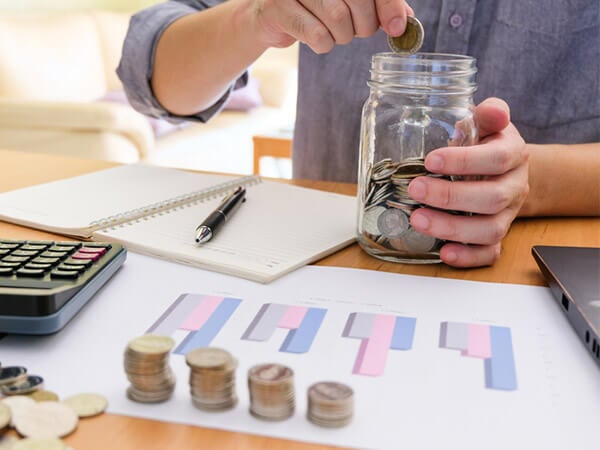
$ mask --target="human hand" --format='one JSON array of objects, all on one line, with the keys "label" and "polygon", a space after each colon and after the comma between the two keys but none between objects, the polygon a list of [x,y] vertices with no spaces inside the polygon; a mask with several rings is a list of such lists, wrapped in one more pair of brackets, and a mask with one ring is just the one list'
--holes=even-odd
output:
[{"label": "human hand", "polygon": [[408,190],[412,198],[426,205],[437,208],[475,213],[473,216],[453,215],[439,210],[425,207],[413,212],[410,220],[413,227],[419,232],[445,240],[452,241],[443,246],[440,253],[441,259],[447,264],[458,267],[473,267],[493,264],[500,256],[501,242],[528,194],[528,152],[524,141],[510,119],[509,107],[504,101],[490,97],[477,106],[474,114],[479,133],[479,143],[473,146],[440,148],[429,153],[425,160],[425,166],[430,172],[457,176],[483,176],[479,181],[451,181],[429,177],[418,177],[410,183]]},{"label": "human hand", "polygon": [[337,44],[347,44],[355,37],[370,37],[381,27],[392,36],[402,35],[405,31],[407,15],[414,15],[412,8],[403,0],[250,0],[254,9],[259,38],[266,46],[277,47],[287,47],[297,40],[306,44],[316,53],[327,53]]}]

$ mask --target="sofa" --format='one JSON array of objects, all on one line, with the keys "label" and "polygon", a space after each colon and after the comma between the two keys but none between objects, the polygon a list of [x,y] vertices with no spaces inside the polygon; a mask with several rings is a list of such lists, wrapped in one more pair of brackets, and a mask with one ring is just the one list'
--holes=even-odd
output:
[{"label": "sofa", "polygon": [[114,101],[114,94],[122,91],[122,86],[115,72],[129,21],[130,14],[102,11],[76,11],[72,12],[0,13],[0,148],[66,155],[125,163],[142,162],[150,164],[249,174],[252,170],[252,136],[292,128],[295,113],[297,66],[297,45],[284,49],[269,49],[249,70],[259,100],[246,109],[226,109],[205,124],[188,122],[183,126],[169,126],[166,122],[161,124],[134,111],[126,101]]}]

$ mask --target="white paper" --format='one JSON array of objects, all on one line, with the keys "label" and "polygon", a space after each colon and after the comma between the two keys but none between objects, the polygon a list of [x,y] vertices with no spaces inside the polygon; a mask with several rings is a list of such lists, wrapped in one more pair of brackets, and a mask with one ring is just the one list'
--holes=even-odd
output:
[{"label": "white paper", "polygon": [[[0,358],[3,366],[22,365],[45,378],[45,386],[63,397],[80,392],[96,391],[109,397],[109,412],[114,413],[353,448],[410,449],[505,449],[509,448],[580,449],[598,442],[597,425],[600,418],[600,372],[569,325],[547,288],[516,285],[470,282],[339,268],[305,267],[268,285],[263,285],[130,253],[123,268],[63,331],[49,337],[8,336],[0,341]],[[123,352],[128,341],[145,332],[184,292],[237,298],[242,300],[211,344],[228,350],[239,360],[237,391],[240,401],[234,410],[211,414],[192,407],[187,380],[189,372],[182,355],[171,355],[171,365],[177,377],[176,393],[167,403],[152,405],[136,404],[124,396],[128,385],[123,368]],[[440,347],[440,323],[445,321],[507,327],[511,330],[517,385],[515,391],[485,388],[483,360]],[[389,350],[382,376],[353,375],[352,371],[361,340],[341,337],[349,315],[356,312],[417,318],[411,350]],[[261,342],[240,339],[259,310],[265,302],[328,309],[309,351],[299,354],[279,351],[288,331],[278,328],[270,339]],[[260,421],[248,413],[247,371],[253,364],[273,361],[291,366],[295,373],[297,411],[291,419],[278,423]],[[313,381],[332,380],[348,383],[355,391],[355,418],[350,426],[337,430],[319,428],[306,421],[306,389]],[[187,333],[178,330],[172,335],[181,341]]]}]

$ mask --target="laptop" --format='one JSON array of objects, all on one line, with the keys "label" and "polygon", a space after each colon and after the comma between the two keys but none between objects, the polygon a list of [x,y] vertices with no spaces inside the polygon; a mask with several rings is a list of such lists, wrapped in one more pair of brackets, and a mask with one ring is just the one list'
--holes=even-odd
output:
[{"label": "laptop", "polygon": [[600,367],[600,248],[576,247],[534,246],[531,252],[545,277],[554,296],[577,334],[581,339],[595,361]]}]

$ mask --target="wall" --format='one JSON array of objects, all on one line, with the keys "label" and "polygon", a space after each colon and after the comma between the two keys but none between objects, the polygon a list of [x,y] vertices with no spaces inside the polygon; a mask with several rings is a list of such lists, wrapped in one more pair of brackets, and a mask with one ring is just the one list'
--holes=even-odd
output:
[{"label": "wall", "polygon": [[104,9],[116,11],[135,11],[159,2],[162,0],[0,0],[0,13],[4,10],[57,10],[80,9]]}]

